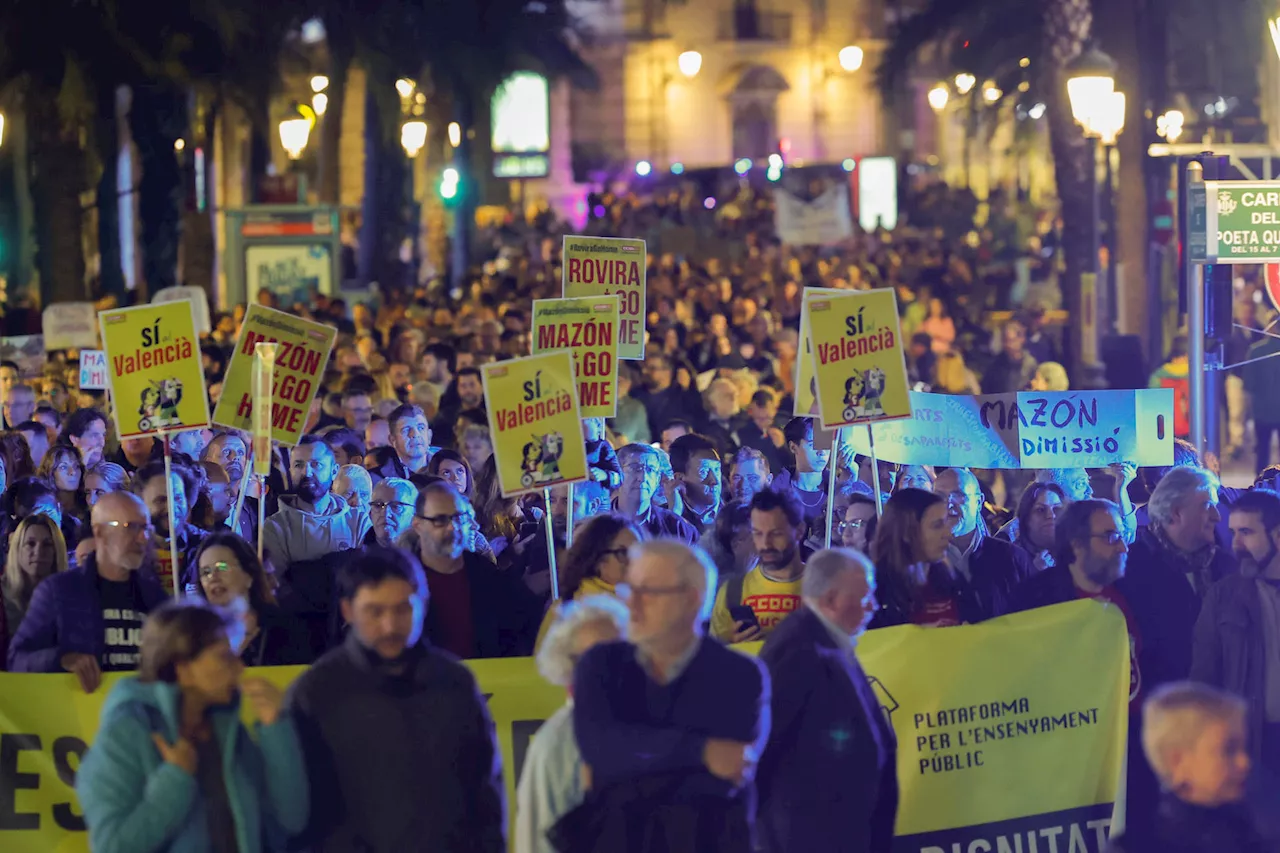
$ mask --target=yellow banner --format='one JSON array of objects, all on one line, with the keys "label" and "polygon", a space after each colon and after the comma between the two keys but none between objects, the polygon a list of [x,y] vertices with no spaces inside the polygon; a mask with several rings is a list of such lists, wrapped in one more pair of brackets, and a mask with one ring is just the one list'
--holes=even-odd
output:
[{"label": "yellow banner", "polygon": [[581,417],[616,417],[617,399],[617,362],[620,295],[614,294],[608,296],[534,300],[532,314],[532,353],[536,354],[568,348],[573,356]]},{"label": "yellow banner", "polygon": [[485,365],[482,369],[485,398],[502,495],[511,497],[559,485],[587,480],[587,464],[571,354],[567,349]]},{"label": "yellow banner", "polygon": [[820,294],[810,290],[805,295],[812,346],[811,358],[818,391],[818,408],[821,425],[831,428],[911,417],[911,404],[895,294],[891,288],[866,291],[841,291],[839,295]]},{"label": "yellow banner", "polygon": [[793,397],[793,417],[815,417],[819,415],[818,401],[815,393],[816,387],[810,332],[808,294],[824,294],[837,295],[846,291],[828,288],[804,288],[799,323],[799,334],[798,349],[794,367],[795,389]]},{"label": "yellow banner", "polygon": [[209,426],[209,414],[202,362],[191,301],[177,301],[100,312],[99,316],[113,406],[112,411],[119,437],[125,439]]},{"label": "yellow banner", "polygon": [[563,296],[567,298],[618,294],[620,317],[617,356],[622,359],[643,360],[646,311],[646,272],[647,258],[645,241],[640,239],[576,236],[565,235],[562,249],[563,277]]},{"label": "yellow banner", "polygon": [[278,342],[271,410],[272,439],[286,445],[295,446],[302,437],[312,401],[320,386],[337,329],[259,305],[250,305],[224,380],[223,392],[214,413],[214,423],[251,433],[253,429],[252,411],[253,407],[252,384],[255,346],[260,342]]},{"label": "yellow banner", "polygon": [[[859,640],[858,655],[897,734],[900,799],[895,850],[922,853],[1017,850],[1101,853],[1118,790],[1126,735],[1129,686],[1127,633],[1119,611],[1093,601],[1080,601],[959,628],[930,629],[907,626],[870,632]],[[11,853],[88,850],[83,821],[72,787],[81,756],[94,736],[104,696],[120,675],[107,675],[96,694],[84,695],[72,675],[0,675],[0,850]],[[515,803],[513,792],[530,741],[537,729],[564,701],[564,693],[540,679],[531,658],[470,662],[497,728],[511,810]],[[301,666],[251,671],[284,686],[299,675]]]}]

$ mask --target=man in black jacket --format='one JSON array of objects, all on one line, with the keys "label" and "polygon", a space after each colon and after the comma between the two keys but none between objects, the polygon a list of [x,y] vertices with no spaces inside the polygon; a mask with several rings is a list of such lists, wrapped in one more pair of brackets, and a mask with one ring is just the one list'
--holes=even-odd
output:
[{"label": "man in black jacket", "polygon": [[1210,588],[1196,623],[1192,649],[1191,679],[1226,689],[1249,702],[1250,745],[1254,754],[1271,772],[1280,773],[1280,702],[1271,697],[1280,695],[1280,646],[1280,567],[1280,496],[1268,491],[1250,491],[1241,496],[1230,512],[1234,551],[1243,571],[1223,578]]},{"label": "man in black jacket", "polygon": [[876,611],[873,565],[863,555],[851,550],[823,550],[811,557],[804,569],[803,606],[782,621],[765,643],[759,657],[769,670],[772,687],[772,730],[757,772],[759,842],[764,852],[821,851],[825,853],[888,853],[892,847],[898,797],[895,736],[854,653],[856,642]]},{"label": "man in black jacket", "polygon": [[948,517],[951,521],[953,540],[947,551],[947,561],[966,585],[965,596],[972,600],[974,612],[984,620],[1008,612],[1010,595],[1017,586],[1033,575],[1033,568],[1029,554],[1024,550],[988,535],[981,517],[983,498],[981,488],[975,476],[966,468],[950,468],[938,475],[933,487],[934,493],[947,500]]},{"label": "man in black jacket", "polygon": [[421,636],[429,593],[421,567],[403,551],[373,547],[360,554],[343,570],[341,609],[352,628],[344,645],[329,652],[291,685],[285,704],[297,726],[307,763],[311,808],[310,826],[299,841],[318,853],[359,850],[374,853],[426,850],[505,853],[505,808],[501,761],[492,721],[471,672],[450,655],[433,649]]}]

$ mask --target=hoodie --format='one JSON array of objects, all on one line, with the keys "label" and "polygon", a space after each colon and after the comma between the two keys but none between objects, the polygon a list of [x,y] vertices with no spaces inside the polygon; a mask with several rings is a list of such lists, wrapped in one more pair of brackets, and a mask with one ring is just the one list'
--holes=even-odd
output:
[{"label": "hoodie", "polygon": [[[119,680],[105,700],[98,735],[80,763],[75,785],[88,829],[89,846],[97,853],[202,853],[211,849],[204,801],[196,777],[163,760],[151,737],[154,732],[171,744],[178,739],[180,692],[175,684],[160,682],[143,683],[131,677]],[[240,853],[257,853],[266,849],[282,849],[287,837],[303,830],[309,813],[305,765],[298,737],[290,718],[283,715],[271,726],[256,725],[256,742],[239,721],[238,699],[234,706],[211,710],[210,721],[223,764],[222,771]]]},{"label": "hoodie", "polygon": [[264,546],[281,571],[293,563],[317,559],[330,553],[359,547],[372,526],[368,514],[348,505],[327,493],[320,501],[314,513],[300,508],[300,497],[290,495],[279,498],[279,510],[264,522]]}]

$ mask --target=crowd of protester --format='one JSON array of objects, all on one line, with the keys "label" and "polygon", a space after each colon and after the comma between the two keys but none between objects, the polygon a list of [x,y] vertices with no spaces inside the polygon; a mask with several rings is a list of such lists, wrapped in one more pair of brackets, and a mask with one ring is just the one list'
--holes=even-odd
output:
[{"label": "crowd of protester", "polygon": [[[1248,832],[1235,810],[1250,763],[1280,774],[1280,501],[1271,467],[1249,491],[1226,488],[1186,441],[1168,468],[995,472],[878,462],[829,445],[810,419],[790,417],[802,287],[898,287],[913,382],[952,393],[1066,389],[1057,340],[1037,308],[1002,326],[994,352],[976,318],[1017,283],[990,272],[989,242],[945,241],[940,231],[861,237],[836,252],[793,251],[744,234],[739,258],[694,265],[667,254],[650,258],[648,341],[643,362],[621,362],[617,417],[583,421],[590,481],[543,499],[501,495],[478,366],[529,352],[529,299],[558,294],[557,242],[515,229],[494,236],[501,253],[456,301],[426,290],[371,306],[322,295],[288,309],[337,326],[339,337],[299,445],[276,449],[265,485],[246,475],[251,440],[233,429],[193,429],[172,436],[170,479],[157,438],[118,441],[102,394],[66,391],[75,361],[56,361],[35,381],[0,363],[0,551],[0,657],[12,672],[73,672],[86,692],[98,689],[104,672],[137,672],[113,689],[77,782],[94,850],[280,850],[285,838],[314,850],[500,851],[506,847],[501,759],[476,681],[457,660],[536,655],[541,673],[573,698],[545,724],[526,757],[518,793],[517,850],[889,851],[897,802],[896,746],[853,652],[862,631],[905,624],[943,629],[1084,597],[1112,603],[1124,614],[1130,638],[1129,835],[1164,832],[1161,816],[1180,802],[1203,834]],[[219,314],[202,347],[210,396],[216,401],[243,312]],[[242,668],[313,663],[286,695]],[[596,229],[618,233],[653,211],[613,198]],[[252,708],[260,733],[254,742],[225,708],[238,688]],[[843,724],[850,748],[831,751],[817,738]],[[664,806],[643,834],[626,817]],[[1197,737],[1218,737],[1216,759],[1197,752]],[[1200,763],[1230,765],[1214,787]],[[758,660],[726,645],[761,640]]]}]

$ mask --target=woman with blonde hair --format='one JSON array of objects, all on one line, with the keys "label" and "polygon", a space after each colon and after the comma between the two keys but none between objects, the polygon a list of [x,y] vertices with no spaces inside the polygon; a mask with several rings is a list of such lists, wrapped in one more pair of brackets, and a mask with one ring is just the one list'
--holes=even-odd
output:
[{"label": "woman with blonde hair", "polygon": [[[281,713],[282,691],[263,678],[243,678],[244,665],[232,646],[238,627],[206,603],[186,600],[165,605],[151,614],[141,631],[141,656],[137,676],[120,679],[105,700],[98,734],[82,760],[75,782],[92,850],[137,853],[234,850],[244,853],[283,849],[288,837],[304,830],[308,815],[307,772],[296,730],[289,717]],[[239,718],[242,694],[257,721],[252,738]]]},{"label": "woman with blonde hair", "polygon": [[3,574],[0,578],[0,600],[4,601],[0,613],[0,662],[6,659],[8,643],[16,633],[26,613],[36,586],[48,576],[67,571],[69,566],[65,541],[56,522],[46,514],[28,515],[21,521],[11,536]]}]

